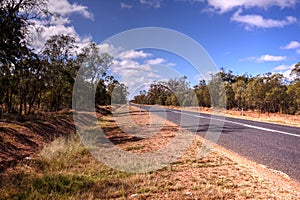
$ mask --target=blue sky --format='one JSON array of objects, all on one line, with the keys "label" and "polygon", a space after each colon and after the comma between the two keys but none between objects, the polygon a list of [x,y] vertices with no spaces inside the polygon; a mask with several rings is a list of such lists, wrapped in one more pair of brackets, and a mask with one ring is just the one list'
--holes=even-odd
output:
[{"label": "blue sky", "polygon": [[[55,33],[65,33],[75,36],[82,46],[92,40],[99,44],[107,38],[126,30],[144,27],[162,27],[178,31],[196,40],[208,53],[219,68],[223,67],[237,74],[242,74],[246,73],[254,75],[270,72],[283,73],[287,76],[295,63],[300,62],[300,15],[299,11],[300,5],[298,0],[212,0],[95,0],[50,0],[50,8],[59,14],[59,19],[54,19],[51,25],[52,29],[45,27],[45,33],[38,36],[39,42]],[[135,62],[135,64],[143,64],[161,60],[157,63],[172,67],[182,74],[187,76],[192,84],[196,83],[199,78],[191,68],[188,63],[176,56],[164,52],[141,50],[140,55],[143,60],[126,60]]]}]

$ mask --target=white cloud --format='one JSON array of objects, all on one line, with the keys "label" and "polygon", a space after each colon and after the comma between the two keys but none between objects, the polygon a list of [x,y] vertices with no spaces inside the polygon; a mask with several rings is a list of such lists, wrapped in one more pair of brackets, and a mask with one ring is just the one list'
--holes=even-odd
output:
[{"label": "white cloud", "polygon": [[159,0],[140,0],[140,2],[143,6],[144,5],[155,8],[160,8],[161,4],[160,5],[161,1]]},{"label": "white cloud", "polygon": [[165,64],[165,66],[170,67],[174,67],[178,64],[171,62],[169,62]]},{"label": "white cloud", "polygon": [[[293,7],[297,4],[297,0],[207,0],[205,1],[209,4],[210,10],[216,11],[220,13],[224,13],[232,10],[236,8],[246,8],[244,9],[252,8],[254,7],[267,9],[267,8],[275,6],[282,8],[288,8]],[[204,2],[204,0],[193,0],[196,2]]]},{"label": "white cloud", "polygon": [[290,43],[285,46],[281,47],[281,49],[289,50],[292,49],[296,49],[296,53],[299,54],[300,54],[300,43],[297,41],[291,41]]},{"label": "white cloud", "polygon": [[257,60],[257,57],[252,56],[252,57],[243,58],[239,59],[240,62],[244,62],[248,61]]},{"label": "white cloud", "polygon": [[[128,88],[129,93],[133,93],[141,89],[144,85],[149,85],[155,81],[159,81],[166,80],[170,77],[174,75],[174,69],[170,67],[175,65],[174,63],[170,63],[166,60],[159,57],[155,57],[150,53],[140,50],[125,50],[121,47],[116,47],[111,44],[106,43],[98,45],[101,53],[107,52],[114,57],[113,64],[109,69],[109,73],[113,76],[117,78],[120,82],[125,84]],[[172,73],[168,72],[172,70]],[[158,65],[162,64],[163,66]]]},{"label": "white cloud", "polygon": [[267,54],[265,55],[263,55],[259,57],[252,56],[252,57],[243,58],[238,61],[242,62],[250,61],[263,62],[271,62],[282,61],[286,60],[286,56],[275,56]]},{"label": "white cloud", "polygon": [[200,80],[204,80],[206,81],[211,80],[211,74],[214,74],[214,72],[209,71],[207,72],[203,73],[205,74],[199,73],[194,76],[194,81],[198,84]]},{"label": "white cloud", "polygon": [[31,47],[35,49],[35,51],[39,51],[50,37],[56,35],[67,35],[75,38],[76,44],[79,50],[88,44],[91,40],[91,36],[80,36],[76,31],[74,26],[70,25],[71,21],[68,16],[74,14],[79,14],[88,19],[93,19],[93,15],[89,12],[87,7],[74,3],[70,4],[68,0],[50,0],[47,2],[48,10],[52,15],[49,21],[41,20],[33,20],[34,26],[29,28],[30,35],[29,33],[27,39]]},{"label": "white cloud", "polygon": [[259,62],[265,62],[278,61],[282,61],[286,60],[286,56],[274,56],[266,54],[267,55],[263,55],[256,60]]},{"label": "white cloud", "polygon": [[294,68],[295,64],[291,64],[293,65],[280,65],[274,68],[273,71],[281,71],[292,70]]},{"label": "white cloud", "polygon": [[131,9],[133,6],[129,4],[127,4],[123,2],[120,3],[121,8],[127,9]]},{"label": "white cloud", "polygon": [[176,63],[168,62],[164,59],[162,58],[156,58],[154,59],[146,60],[145,64],[150,65],[162,65],[166,67],[172,67],[176,66]]},{"label": "white cloud", "polygon": [[139,62],[131,60],[124,60],[118,61],[116,59],[112,68],[112,71],[117,74],[120,75],[124,75],[128,76],[129,75],[133,75],[139,72],[142,73],[140,72],[146,73],[144,72],[149,72],[151,71],[151,67],[148,65],[144,65],[139,63]]},{"label": "white cloud", "polygon": [[54,25],[66,25],[71,23],[70,19],[67,17],[56,16],[52,16],[50,22],[51,20],[51,24]]},{"label": "white cloud", "polygon": [[148,53],[146,53],[142,51],[128,50],[130,51],[126,51],[120,54],[119,57],[121,59],[135,59],[146,58],[152,55]]},{"label": "white cloud", "polygon": [[82,15],[83,16],[88,19],[93,19],[93,14],[88,11],[88,7],[87,6],[79,5],[76,3],[71,4],[68,0],[49,0],[47,4],[48,4],[48,10],[52,13],[58,13],[58,14],[63,16],[67,16],[71,14],[77,13]]},{"label": "white cloud", "polygon": [[128,88],[129,93],[132,94],[140,90],[145,86],[148,85],[148,86],[155,81],[167,80],[172,77],[176,77],[174,76],[176,70],[170,66],[175,66],[175,63],[170,63],[166,60],[162,58],[158,57],[154,57],[151,53],[146,52],[142,50],[125,50],[121,47],[117,47],[112,44],[108,43],[98,44],[99,52],[102,53],[108,53],[114,58],[112,66],[109,68],[108,73],[113,76],[117,78],[119,82],[124,83]]},{"label": "white cloud", "polygon": [[292,16],[287,16],[283,19],[278,20],[274,19],[266,19],[260,15],[252,14],[245,15],[241,15],[242,10],[248,10],[246,9],[256,8],[267,9],[273,7],[278,7],[282,9],[287,8],[295,8],[299,0],[186,0],[188,1],[206,3],[209,5],[202,10],[205,12],[216,12],[220,14],[223,14],[233,10],[237,10],[238,11],[231,17],[231,21],[241,23],[246,25],[246,30],[252,30],[253,27],[264,28],[272,28],[276,27],[278,28],[293,24],[297,22],[296,18]]},{"label": "white cloud", "polygon": [[288,25],[293,24],[297,22],[297,19],[291,16],[287,16],[286,18],[282,20],[266,19],[259,15],[241,15],[242,10],[238,10],[238,11],[234,13],[235,14],[231,17],[231,21],[232,21],[244,24],[246,25],[246,29],[249,30],[253,27],[266,28],[276,28],[283,27]]},{"label": "white cloud", "polygon": [[291,41],[290,43],[285,46],[281,47],[281,49],[296,49],[300,48],[300,43],[297,41]]},{"label": "white cloud", "polygon": [[283,76],[287,78],[289,80],[293,80],[294,78],[293,74],[292,76],[291,74],[292,70],[285,70],[287,71],[277,72],[284,75]]},{"label": "white cloud", "polygon": [[294,69],[294,66],[297,64],[295,63],[291,65],[281,65],[274,68],[273,69],[272,71],[275,71],[276,73],[283,74],[283,76],[287,78],[288,80],[292,80],[296,77],[293,75],[291,76],[292,69]]},{"label": "white cloud", "polygon": [[78,50],[82,49],[82,48],[92,41],[90,36],[79,36],[74,27],[75,26],[56,25],[52,25],[48,26],[41,24],[43,23],[36,22],[35,26],[31,28],[30,33],[32,33],[28,36],[28,40],[31,47],[36,51],[40,51],[46,42],[51,36],[58,35],[67,35],[75,38],[76,45],[78,46]]},{"label": "white cloud", "polygon": [[[288,79],[286,80],[293,80],[294,76],[291,75],[292,70],[285,70],[281,71],[277,71],[276,74],[282,74],[283,76],[284,77]],[[273,74],[275,74],[274,72]]]},{"label": "white cloud", "polygon": [[99,49],[99,53],[102,54],[102,53],[106,53],[110,55],[115,58],[119,57],[120,54],[123,50],[121,48],[117,48],[112,45],[113,44],[106,43],[102,43],[97,45]]},{"label": "white cloud", "polygon": [[161,76],[153,71],[150,65],[145,64],[141,64],[140,62],[128,59],[123,60],[119,60],[115,59],[114,63],[110,68],[110,70],[113,76],[117,77],[120,82],[125,84],[128,88],[129,89],[129,93],[132,93],[142,86],[146,84],[149,84],[158,79],[160,79]]},{"label": "white cloud", "polygon": [[161,58],[155,58],[157,59],[152,59],[147,61],[147,64],[150,65],[157,65],[161,64],[165,62],[165,60]]}]

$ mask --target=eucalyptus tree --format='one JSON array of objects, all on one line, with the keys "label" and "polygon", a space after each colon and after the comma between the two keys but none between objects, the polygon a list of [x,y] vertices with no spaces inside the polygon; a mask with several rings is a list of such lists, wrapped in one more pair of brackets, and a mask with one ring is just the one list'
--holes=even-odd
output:
[{"label": "eucalyptus tree", "polygon": [[232,88],[234,92],[234,98],[237,108],[240,109],[245,108],[245,94],[247,87],[247,82],[243,79],[237,79],[237,81],[232,84]]},{"label": "eucalyptus tree", "polygon": [[47,89],[44,95],[44,100],[50,109],[56,111],[63,107],[70,107],[71,105],[72,92],[74,81],[74,77],[78,68],[76,61],[76,56],[75,51],[76,47],[75,42],[75,38],[65,35],[55,35],[50,37],[47,41],[42,52],[42,57],[46,62],[44,67],[47,72],[44,77],[44,82]]},{"label": "eucalyptus tree", "polygon": [[266,88],[264,82],[264,78],[259,75],[250,79],[245,92],[245,103],[247,107],[253,110],[257,109],[258,110],[261,112],[265,111],[264,110],[264,105],[265,105],[264,101],[266,93]]},{"label": "eucalyptus tree", "polygon": [[300,79],[300,62],[298,62],[294,67],[291,72],[291,75],[294,76],[295,76],[295,81],[297,82],[298,81],[299,83]]},{"label": "eucalyptus tree", "polygon": [[[13,112],[13,107],[17,107],[18,104],[22,104],[22,99],[18,98],[22,95],[19,86],[23,84],[24,77],[19,77],[25,75],[29,75],[25,72],[28,68],[29,59],[36,59],[28,45],[27,39],[28,31],[28,27],[33,23],[31,19],[35,18],[46,12],[45,0],[1,0],[0,3],[0,72],[0,81],[1,85],[0,89],[2,97],[0,97],[0,102],[4,103],[6,108],[9,113]],[[22,113],[22,109],[20,106],[20,114]]]},{"label": "eucalyptus tree", "polygon": [[79,81],[83,87],[77,87],[78,91],[78,95],[76,97],[76,101],[75,105],[79,106],[82,99],[83,95],[91,95],[91,100],[93,100],[92,94],[96,93],[95,94],[95,103],[99,105],[105,105],[109,104],[110,100],[107,89],[107,86],[105,78],[107,75],[107,71],[113,63],[113,57],[106,53],[101,53],[96,43],[92,42],[90,44],[83,48],[81,52],[78,56],[78,62],[80,66],[80,69],[77,75],[77,81]]},{"label": "eucalyptus tree", "polygon": [[299,115],[300,111],[300,62],[298,63],[297,63],[291,72],[291,76],[294,76],[295,78],[290,84],[288,87],[287,91],[288,105],[289,103],[288,113],[293,114],[298,113]]},{"label": "eucalyptus tree", "polygon": [[272,74],[271,76],[267,77],[265,83],[267,88],[266,91],[265,98],[264,100],[266,104],[265,106],[265,110],[269,112],[281,112],[281,113],[285,110],[288,105],[286,105],[287,98],[286,92],[287,88],[284,84],[284,79],[285,79],[282,74]]},{"label": "eucalyptus tree", "polygon": [[208,86],[205,80],[200,80],[198,84],[199,85],[194,86],[194,90],[197,96],[199,106],[204,107],[210,107],[211,105],[210,94]]}]

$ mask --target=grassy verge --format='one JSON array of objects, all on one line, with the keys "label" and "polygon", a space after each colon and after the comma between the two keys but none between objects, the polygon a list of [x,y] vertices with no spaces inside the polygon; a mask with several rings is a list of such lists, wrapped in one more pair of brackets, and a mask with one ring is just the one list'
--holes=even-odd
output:
[{"label": "grassy verge", "polygon": [[[86,149],[75,134],[68,137],[61,137],[44,147],[36,157],[24,160],[15,168],[7,171],[1,175],[0,184],[0,199],[123,199],[240,199],[300,199],[300,189],[290,185],[276,183],[250,168],[214,151],[203,158],[198,158],[198,152],[202,145],[201,138],[196,137],[194,142],[181,159],[160,170],[154,172],[141,174],[132,174],[115,170],[97,161]],[[142,140],[130,140],[117,146],[133,153],[143,153],[156,150],[158,146],[153,149],[154,144],[165,145],[174,135],[178,129],[175,125],[167,122],[159,134]],[[109,130],[106,137],[111,137],[117,133],[119,138],[124,133],[119,129],[112,116],[104,116],[101,123],[104,130]],[[147,113],[139,113],[130,117],[135,118],[141,123],[149,123]]]}]

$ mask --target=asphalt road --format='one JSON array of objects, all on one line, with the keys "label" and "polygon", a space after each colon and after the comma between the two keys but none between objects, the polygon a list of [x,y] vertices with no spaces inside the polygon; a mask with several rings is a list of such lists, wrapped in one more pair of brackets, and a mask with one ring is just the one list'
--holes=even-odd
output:
[{"label": "asphalt road", "polygon": [[216,131],[220,130],[222,131],[217,143],[225,148],[237,153],[242,156],[261,164],[273,169],[281,171],[289,175],[294,180],[300,181],[300,128],[286,126],[233,118],[221,118],[217,116],[213,116],[208,114],[186,111],[182,111],[167,109],[164,111],[157,109],[156,111],[147,106],[140,106],[141,108],[155,112],[159,115],[167,117],[168,120],[174,122],[182,127],[190,130],[201,136],[205,137],[208,129],[211,130],[210,122],[221,122],[217,125],[224,125],[221,127],[217,127]]}]

